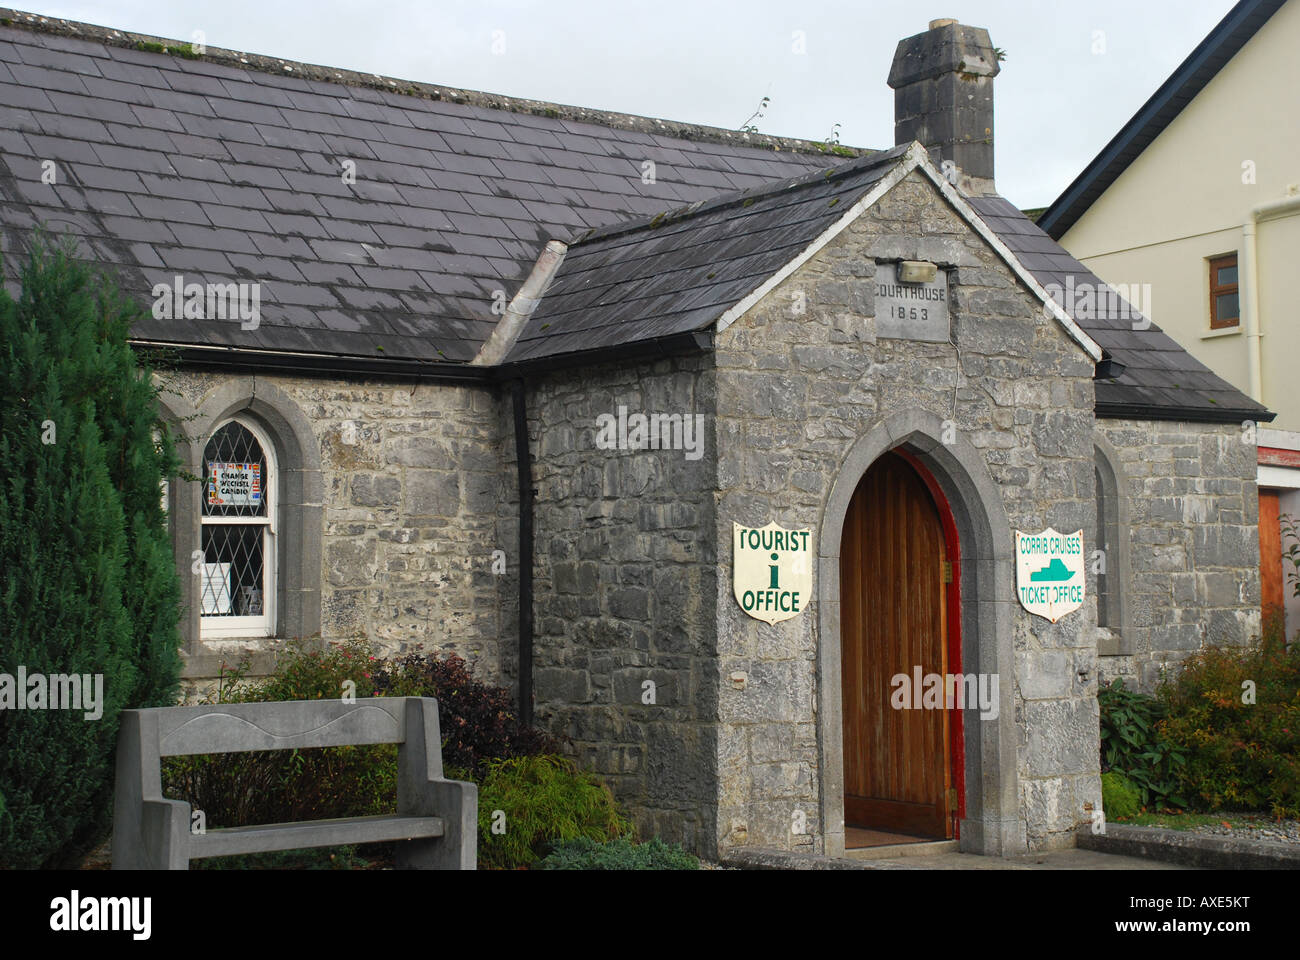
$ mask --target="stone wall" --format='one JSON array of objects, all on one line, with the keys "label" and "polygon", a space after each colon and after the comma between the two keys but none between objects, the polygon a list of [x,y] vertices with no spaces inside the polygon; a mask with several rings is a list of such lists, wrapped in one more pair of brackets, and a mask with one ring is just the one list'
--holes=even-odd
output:
[{"label": "stone wall", "polygon": [[[773,627],[746,617],[730,595],[731,522],[818,529],[832,488],[853,445],[900,411],[914,411],[954,427],[953,442],[974,447],[1001,500],[986,509],[1003,514],[1013,530],[1091,530],[1094,515],[1092,362],[993,252],[951,209],[932,186],[914,172],[717,340],[719,464],[718,556],[719,844],[822,849],[829,824],[821,823],[823,767],[840,747],[831,718],[819,753],[819,713],[827,692],[817,688],[818,657],[831,648],[813,613]],[[995,596],[986,591],[980,596],[965,595],[967,633],[975,632],[977,607],[997,608],[1000,627],[963,640],[992,649],[1005,629],[1015,652],[997,666],[1002,687],[1013,686],[1012,713],[1000,721],[1017,758],[1018,790],[1000,816],[1021,821],[1021,841],[1034,849],[1070,844],[1086,803],[1099,803],[1094,602],[1055,625],[1028,615],[1011,594]],[[874,333],[876,260],[928,259],[949,267],[954,344],[878,339]],[[981,733],[968,724],[967,753],[979,749]],[[800,317],[791,306],[805,296],[808,311]],[[791,829],[802,810],[806,833]],[[994,548],[1009,559],[1010,544]]]},{"label": "stone wall", "polygon": [[[500,547],[498,507],[515,478],[503,469],[497,397],[491,390],[456,386],[353,382],[277,376],[241,377],[181,370],[164,373],[164,402],[177,411],[191,410],[199,416],[185,427],[191,431],[243,392],[297,408],[312,436],[296,438],[318,452],[322,485],[319,529],[304,531],[304,542],[316,535],[319,544],[285,542],[287,556],[309,555],[319,559],[320,631],[326,640],[363,636],[374,642],[383,656],[415,651],[452,651],[474,662],[483,680],[498,677],[502,628],[502,577],[492,574],[493,551]],[[226,641],[199,645],[210,652],[265,651],[273,644]]]},{"label": "stone wall", "polygon": [[1120,585],[1129,618],[1116,640],[1120,654],[1100,658],[1103,683],[1123,677],[1130,685],[1151,692],[1163,673],[1203,646],[1242,644],[1260,635],[1257,448],[1253,434],[1241,425],[1117,420],[1098,420],[1097,431],[1112,446],[1112,466],[1129,515],[1128,575]]},{"label": "stone wall", "polygon": [[[582,765],[600,774],[632,812],[641,832],[694,848],[711,843],[716,788],[714,719],[717,707],[714,616],[715,574],[713,479],[717,469],[712,420],[714,380],[708,358],[697,356],[638,365],[604,366],[555,375],[531,384],[528,401],[536,486],[535,693],[539,722],[570,738]],[[597,448],[600,415],[618,417],[620,405],[628,414],[701,416],[706,430],[697,460],[682,450]]]}]

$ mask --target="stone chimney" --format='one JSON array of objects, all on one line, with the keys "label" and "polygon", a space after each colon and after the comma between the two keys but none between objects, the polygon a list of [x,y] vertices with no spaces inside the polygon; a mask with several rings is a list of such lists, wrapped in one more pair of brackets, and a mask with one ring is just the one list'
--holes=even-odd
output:
[{"label": "stone chimney", "polygon": [[993,81],[1001,70],[987,30],[962,25],[952,18],[932,21],[928,31],[899,42],[888,81],[896,96],[896,145],[919,141],[928,149],[935,164],[942,169],[948,160],[957,168],[957,186],[970,195],[994,193],[994,114]]}]

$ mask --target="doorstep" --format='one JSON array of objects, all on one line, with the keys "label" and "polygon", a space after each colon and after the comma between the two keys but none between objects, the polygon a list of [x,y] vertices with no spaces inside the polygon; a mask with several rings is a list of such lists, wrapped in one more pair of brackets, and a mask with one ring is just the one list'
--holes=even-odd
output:
[{"label": "doorstep", "polygon": [[958,840],[940,840],[889,844],[845,850],[844,857],[855,860],[875,860],[933,856],[960,853],[960,845]]}]

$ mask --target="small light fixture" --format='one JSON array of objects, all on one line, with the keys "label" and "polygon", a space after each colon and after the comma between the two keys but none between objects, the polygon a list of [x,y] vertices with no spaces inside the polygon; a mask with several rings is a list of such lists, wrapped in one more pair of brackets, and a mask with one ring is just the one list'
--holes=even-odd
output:
[{"label": "small light fixture", "polygon": [[897,269],[897,278],[899,283],[908,284],[924,284],[933,283],[937,276],[937,264],[923,261],[899,261]]}]

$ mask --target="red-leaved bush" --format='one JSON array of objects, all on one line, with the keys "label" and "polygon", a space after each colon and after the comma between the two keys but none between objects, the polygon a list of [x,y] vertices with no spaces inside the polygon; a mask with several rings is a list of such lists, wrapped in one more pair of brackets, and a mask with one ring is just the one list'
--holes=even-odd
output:
[{"label": "red-leaved bush", "polygon": [[485,762],[495,759],[561,753],[561,744],[553,737],[537,728],[521,726],[509,691],[474,679],[465,660],[455,655],[440,660],[422,655],[413,654],[395,662],[377,661],[373,680],[376,693],[381,696],[420,696],[438,699],[443,765],[463,769],[477,779],[483,774]]}]

